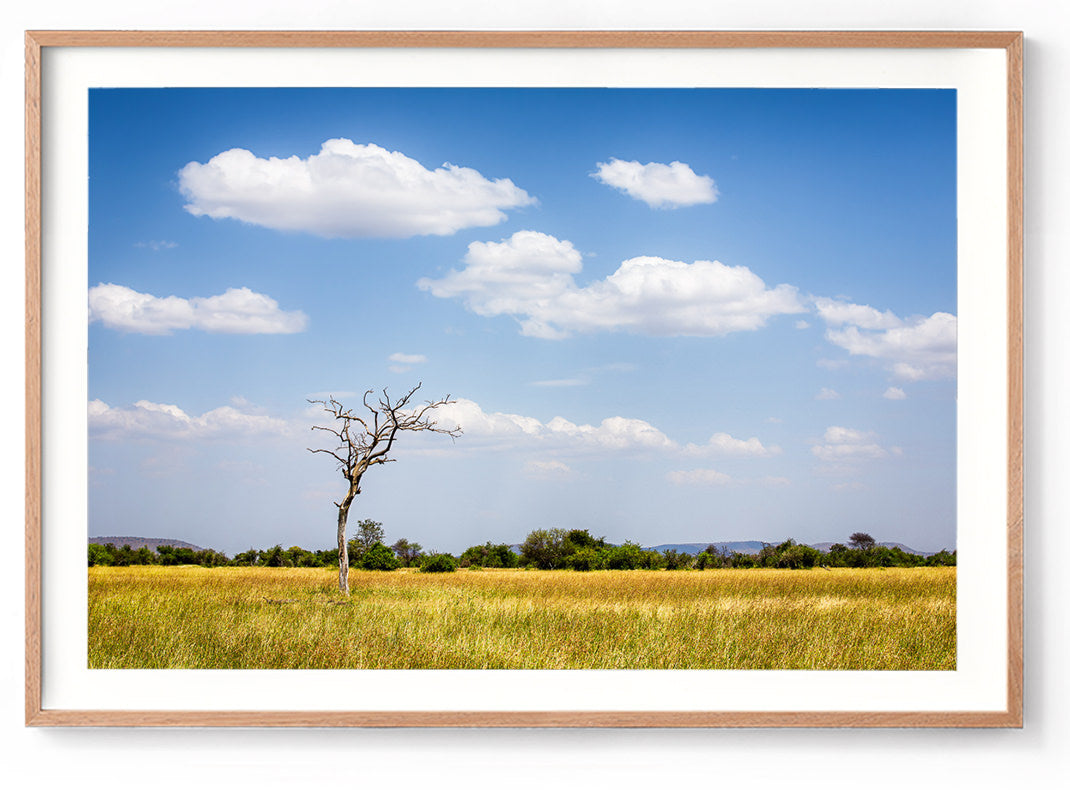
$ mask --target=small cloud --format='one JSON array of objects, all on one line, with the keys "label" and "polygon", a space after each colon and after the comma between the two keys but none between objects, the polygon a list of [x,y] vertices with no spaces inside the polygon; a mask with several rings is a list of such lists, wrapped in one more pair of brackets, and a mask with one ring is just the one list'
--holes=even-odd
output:
[{"label": "small cloud", "polygon": [[177,242],[160,240],[160,241],[136,242],[133,247],[140,248],[146,248],[156,252],[162,250],[173,249],[179,246]]},{"label": "small cloud", "polygon": [[617,188],[631,197],[646,203],[649,207],[670,209],[695,205],[715,203],[718,193],[714,180],[708,176],[696,174],[688,164],[677,161],[667,164],[652,162],[643,165],[637,161],[624,161],[613,158],[608,162],[597,163],[598,170],[591,176],[604,184]]},{"label": "small cloud", "polygon": [[810,328],[810,323],[801,319],[795,322],[795,328],[799,330],[804,330]]},{"label": "small cloud", "polygon": [[425,363],[429,360],[426,356],[418,354],[407,354],[398,352],[390,355],[387,360],[396,364],[388,366],[388,370],[393,373],[398,374],[407,372],[411,370],[413,365]]},{"label": "small cloud", "polygon": [[903,322],[890,310],[882,312],[868,305],[859,305],[839,300],[823,298],[819,298],[814,300],[819,314],[827,324],[837,326],[843,324],[853,325],[863,329],[884,330],[895,328],[901,326]]},{"label": "small cloud", "polygon": [[774,424],[781,424],[785,421],[783,419],[775,416],[771,416],[766,418],[766,422]]},{"label": "small cloud", "polygon": [[563,462],[556,460],[541,461],[537,460],[530,460],[524,466],[524,472],[527,476],[539,479],[562,479],[573,476],[573,469]]},{"label": "small cloud", "polygon": [[841,398],[841,395],[835,390],[828,388],[821,388],[820,392],[814,398],[818,400],[837,400]]},{"label": "small cloud", "polygon": [[862,431],[836,426],[831,426],[826,431],[824,435],[825,441],[832,444],[841,444],[858,443],[872,438],[876,435],[870,431]]},{"label": "small cloud", "polygon": [[675,485],[719,486],[731,483],[731,477],[713,469],[694,469],[690,470],[671,471],[666,476],[669,482]]},{"label": "small cloud", "polygon": [[907,398],[907,396],[903,389],[898,387],[889,387],[883,394],[883,398],[891,400],[902,400]]},{"label": "small cloud", "polygon": [[765,447],[758,438],[754,437],[745,440],[736,438],[727,433],[719,432],[712,436],[707,444],[703,445],[688,444],[684,451],[691,455],[702,455],[708,453],[738,457],[768,457],[780,454],[783,450],[778,446]]},{"label": "small cloud", "polygon": [[429,360],[425,355],[417,354],[407,354],[398,352],[390,355],[388,358],[389,361],[401,364],[410,365],[425,363]]}]

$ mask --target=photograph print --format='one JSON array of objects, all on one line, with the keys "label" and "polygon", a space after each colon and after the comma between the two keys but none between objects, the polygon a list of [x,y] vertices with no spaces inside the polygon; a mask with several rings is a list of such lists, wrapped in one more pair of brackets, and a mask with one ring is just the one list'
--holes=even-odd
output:
[{"label": "photograph print", "polygon": [[533,669],[956,670],[956,394],[957,298],[956,91],[951,89],[241,88],[94,88],[89,91],[88,431],[88,666],[92,669]]}]

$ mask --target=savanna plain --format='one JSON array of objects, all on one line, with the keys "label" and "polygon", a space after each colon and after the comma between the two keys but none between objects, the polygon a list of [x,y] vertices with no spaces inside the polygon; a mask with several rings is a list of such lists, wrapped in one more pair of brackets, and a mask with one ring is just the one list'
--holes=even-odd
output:
[{"label": "savanna plain", "polygon": [[322,568],[202,567],[89,567],[88,660],[89,668],[444,669],[789,669],[812,670],[954,670],[956,665],[956,571],[954,567],[768,569],[716,569],[700,571],[628,570],[590,572],[466,568],[451,574],[423,574],[407,568],[389,573],[352,570],[348,597],[337,591],[337,571]]}]

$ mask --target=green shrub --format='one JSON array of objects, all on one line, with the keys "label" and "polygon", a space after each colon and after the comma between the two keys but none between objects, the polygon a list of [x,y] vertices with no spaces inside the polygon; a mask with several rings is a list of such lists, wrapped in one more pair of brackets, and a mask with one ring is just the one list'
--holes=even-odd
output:
[{"label": "green shrub", "polygon": [[609,550],[606,562],[607,568],[615,570],[632,570],[644,567],[644,553],[639,545],[627,540],[623,545],[614,547]]},{"label": "green shrub", "polygon": [[453,572],[457,570],[457,561],[452,555],[446,554],[432,554],[427,556],[420,566],[420,571],[429,573],[448,572]]},{"label": "green shrub", "polygon": [[93,566],[97,565],[108,566],[113,564],[114,559],[112,555],[104,545],[98,544],[88,544],[88,565]]},{"label": "green shrub", "polygon": [[605,566],[605,558],[603,552],[593,547],[585,547],[577,551],[568,557],[567,562],[569,567],[577,571],[589,571],[603,569]]},{"label": "green shrub", "polygon": [[392,550],[381,543],[376,543],[365,552],[360,560],[359,567],[366,570],[387,571],[395,570],[400,567],[401,562]]}]

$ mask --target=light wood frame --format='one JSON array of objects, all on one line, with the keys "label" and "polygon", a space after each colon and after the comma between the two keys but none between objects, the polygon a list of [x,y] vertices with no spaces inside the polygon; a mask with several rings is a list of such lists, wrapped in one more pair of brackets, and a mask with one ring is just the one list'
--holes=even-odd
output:
[{"label": "light wood frame", "polygon": [[[548,31],[531,32],[85,31],[30,31],[26,33],[26,227],[26,461],[25,604],[26,608],[25,721],[30,726],[520,727],[1021,727],[1023,723],[1023,184],[1023,38],[1020,32],[903,31],[899,32],[622,32]],[[1007,66],[1007,297],[1008,301],[1007,530],[1007,694],[1005,711],[840,712],[670,711],[544,711],[518,712],[427,711],[335,712],[323,711],[136,711],[43,709],[42,704],[42,397],[41,52],[48,47],[272,47],[553,48],[861,48],[1004,49]]]}]

